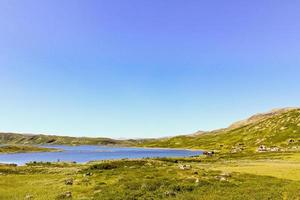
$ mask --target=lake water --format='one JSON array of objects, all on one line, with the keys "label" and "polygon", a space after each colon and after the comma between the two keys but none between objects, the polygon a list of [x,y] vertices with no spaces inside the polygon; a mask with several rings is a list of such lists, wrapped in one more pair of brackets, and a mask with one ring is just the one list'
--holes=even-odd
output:
[{"label": "lake water", "polygon": [[61,161],[74,161],[80,163],[84,163],[89,161],[98,160],[104,160],[117,159],[130,158],[163,157],[184,157],[195,156],[203,153],[200,151],[195,151],[172,149],[161,149],[139,148],[111,147],[103,146],[72,146],[54,145],[42,147],[48,147],[62,149],[62,152],[46,152],[26,153],[4,154],[0,154],[0,163],[14,163],[19,165],[23,165],[26,163],[34,161],[52,162]]}]

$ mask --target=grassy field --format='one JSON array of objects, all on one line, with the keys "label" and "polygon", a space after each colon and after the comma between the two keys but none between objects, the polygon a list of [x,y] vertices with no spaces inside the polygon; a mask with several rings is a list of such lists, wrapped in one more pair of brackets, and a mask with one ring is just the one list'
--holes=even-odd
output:
[{"label": "grassy field", "polygon": [[[93,162],[85,164],[63,163],[30,163],[25,166],[5,165],[0,165],[0,200],[17,200],[27,199],[48,200],[71,199],[86,200],[90,199],[99,200],[150,200],[163,199],[186,200],[216,200],[220,199],[269,200],[300,200],[300,109],[287,109],[255,116],[224,129],[198,135],[173,137],[164,139],[119,141],[107,139],[80,138],[47,136],[40,135],[36,136],[9,134],[11,135],[2,134],[1,141],[17,144],[23,143],[72,144],[107,144],[151,147],[184,148],[214,150],[215,154],[211,157],[202,156],[190,158],[171,158],[128,160]],[[33,149],[17,150],[13,147],[10,152],[33,151]],[[256,150],[261,146],[265,146],[263,153]]]},{"label": "grassy field", "polygon": [[34,146],[16,145],[7,145],[3,146],[0,146],[0,153],[18,153],[35,152],[48,152],[59,151],[59,149],[51,148],[46,148]]},{"label": "grassy field", "polygon": [[15,200],[24,199],[39,199],[43,200],[62,199],[97,199],[101,200],[112,199],[128,200],[139,199],[193,199],[197,200],[222,199],[300,199],[300,153],[263,153],[258,156],[248,155],[238,155],[232,156],[227,154],[217,155],[211,158],[201,157],[177,159],[173,158],[157,159],[125,160],[96,162],[85,164],[49,163],[32,163],[26,166],[20,166],[0,165],[0,199]]}]

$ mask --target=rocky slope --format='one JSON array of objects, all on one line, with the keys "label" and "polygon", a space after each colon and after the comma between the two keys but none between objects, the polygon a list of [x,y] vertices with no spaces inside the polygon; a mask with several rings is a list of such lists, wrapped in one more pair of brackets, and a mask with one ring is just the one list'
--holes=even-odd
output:
[{"label": "rocky slope", "polygon": [[135,140],[117,140],[106,138],[93,138],[81,137],[81,138],[61,136],[38,135],[7,133],[0,133],[0,144],[55,144],[78,145],[110,145],[129,146],[152,147],[179,148],[205,149],[210,150],[237,152],[246,150],[253,151],[257,150],[260,146],[264,146],[268,149],[281,150],[297,150],[298,146],[300,143],[300,108],[285,108],[283,109],[277,109],[270,112],[255,115],[247,119],[233,124],[227,128],[209,132],[204,132],[200,131],[194,134],[155,139]]},{"label": "rocky slope", "polygon": [[270,112],[253,116],[246,120],[234,124],[225,129],[208,132],[190,136],[180,136],[166,139],[143,141],[138,146],[157,147],[189,148],[219,150],[236,152],[237,151],[248,150],[252,151],[257,149],[259,146],[263,145],[270,148],[275,147],[286,150],[297,149],[300,139],[300,108],[288,108],[275,110]]}]

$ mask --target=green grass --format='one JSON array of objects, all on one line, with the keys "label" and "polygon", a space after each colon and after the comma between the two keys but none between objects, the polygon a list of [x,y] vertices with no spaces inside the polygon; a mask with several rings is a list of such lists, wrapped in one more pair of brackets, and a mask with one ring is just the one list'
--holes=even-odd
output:
[{"label": "green grass", "polygon": [[48,152],[59,151],[59,149],[51,148],[47,148],[34,146],[16,145],[7,145],[3,146],[0,146],[0,153],[18,153],[35,152]]},{"label": "green grass", "polygon": [[[256,159],[250,156],[237,156],[228,160],[225,154],[209,158],[204,157],[179,159],[173,158],[130,160],[104,161],[85,164],[59,163],[32,163],[27,166],[21,166],[17,167],[8,165],[0,165],[0,199],[15,200],[23,199],[28,195],[33,197],[33,199],[49,200],[58,199],[64,199],[63,194],[70,190],[74,199],[124,200],[143,199],[175,199],[179,200],[190,199],[200,200],[219,199],[255,199],[259,200],[266,199],[299,199],[300,195],[300,175],[299,166],[300,162],[299,158],[299,154],[292,153],[288,155],[283,153],[283,157],[289,157],[285,160],[280,158],[274,154]],[[191,165],[191,169],[187,170],[180,169],[179,165]],[[65,179],[73,179],[73,185],[65,185]],[[266,170],[275,163],[278,163],[269,170]],[[274,171],[277,167],[278,171]],[[284,170],[281,174],[280,170]],[[292,174],[288,174],[289,170]]]},{"label": "green grass", "polygon": [[[298,148],[300,141],[300,109],[289,110],[289,111],[267,117],[244,126],[232,129],[230,128],[202,134],[194,136],[183,136],[161,139],[145,140],[140,142],[137,146],[148,147],[184,148],[196,149],[215,150],[225,152],[229,152],[233,149],[245,149],[242,151],[248,151],[253,152],[261,145],[266,145],[267,147],[276,146],[285,151],[290,151],[295,148]],[[287,142],[291,139],[295,141],[292,143]]]},{"label": "green grass", "polygon": [[37,135],[27,134],[5,133],[0,133],[0,144],[17,144],[28,145],[45,144],[52,145],[50,144],[72,145],[109,145],[128,146],[134,144],[133,140],[118,140],[107,138],[99,138],[77,137],[60,136],[50,135],[41,135],[43,134]]},{"label": "green grass", "polygon": [[[267,199],[274,200],[300,200],[300,153],[299,149],[300,133],[300,109],[296,109],[265,116],[234,128],[230,128],[194,136],[180,136],[166,139],[117,141],[108,139],[43,136],[2,135],[2,141],[10,141],[7,143],[68,144],[117,144],[150,147],[183,148],[217,150],[213,157],[202,156],[187,158],[166,158],[131,160],[126,159],[113,161],[92,162],[85,164],[63,163],[31,163],[25,166],[0,165],[0,199],[8,200],[31,199],[43,200],[66,199],[66,192],[72,193],[72,199],[117,200],[154,200],[158,199],[191,200],[217,200],[222,199],[237,200],[241,199],[248,200],[263,200]],[[275,146],[281,148],[280,152],[256,152],[258,145]],[[190,165],[191,169],[184,170],[180,169],[180,165]],[[65,185],[66,179],[74,181],[72,185]],[[232,149],[244,149],[234,154]],[[288,141],[293,138],[293,142]]]},{"label": "green grass", "polygon": [[[54,144],[77,145],[108,145],[129,146],[152,147],[177,148],[215,150],[225,152],[229,152],[235,149],[254,152],[260,145],[265,145],[268,147],[276,146],[285,151],[290,151],[299,146],[300,142],[300,109],[284,109],[277,112],[252,118],[258,120],[250,120],[249,123],[240,124],[234,128],[230,127],[226,129],[217,130],[212,132],[207,132],[198,135],[182,136],[160,139],[130,140],[117,140],[106,138],[93,138],[81,137],[81,138],[61,136],[39,135],[14,134],[12,133],[0,133],[0,144]],[[291,138],[294,142],[292,143],[288,142]]]}]

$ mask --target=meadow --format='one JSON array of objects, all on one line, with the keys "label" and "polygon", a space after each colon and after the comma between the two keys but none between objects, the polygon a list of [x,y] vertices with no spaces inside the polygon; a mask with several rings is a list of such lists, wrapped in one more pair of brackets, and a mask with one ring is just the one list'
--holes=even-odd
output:
[{"label": "meadow", "polygon": [[[212,200],[216,199],[237,200],[243,199],[270,200],[300,200],[300,152],[299,148],[300,140],[300,109],[283,109],[269,113],[256,115],[246,120],[236,123],[228,128],[200,134],[147,140],[130,140],[118,142],[111,140],[48,136],[40,135],[34,136],[15,134],[5,134],[0,138],[3,144],[18,144],[22,141],[35,144],[40,142],[66,144],[84,144],[109,142],[115,144],[133,146],[202,149],[215,153],[196,157],[178,158],[148,158],[131,160],[127,159],[91,162],[85,164],[67,163],[45,163],[33,162],[22,166],[0,164],[0,199],[6,200],[35,199],[40,200],[67,199],[86,200],[90,199],[99,200],[154,200],[158,199],[191,200]],[[19,152],[18,147],[13,147],[5,152]],[[28,151],[33,150],[29,146]]]},{"label": "meadow", "polygon": [[63,199],[92,199],[111,200],[118,199],[123,200],[146,199],[193,199],[197,200],[218,199],[300,199],[300,152],[287,152],[267,153],[257,153],[259,156],[245,155],[216,154],[212,157],[201,156],[190,158],[165,158],[130,160],[125,159],[121,160],[92,162],[86,164],[64,163],[30,163],[25,166],[0,165],[0,199],[18,200],[23,199],[38,199],[42,200]]}]

